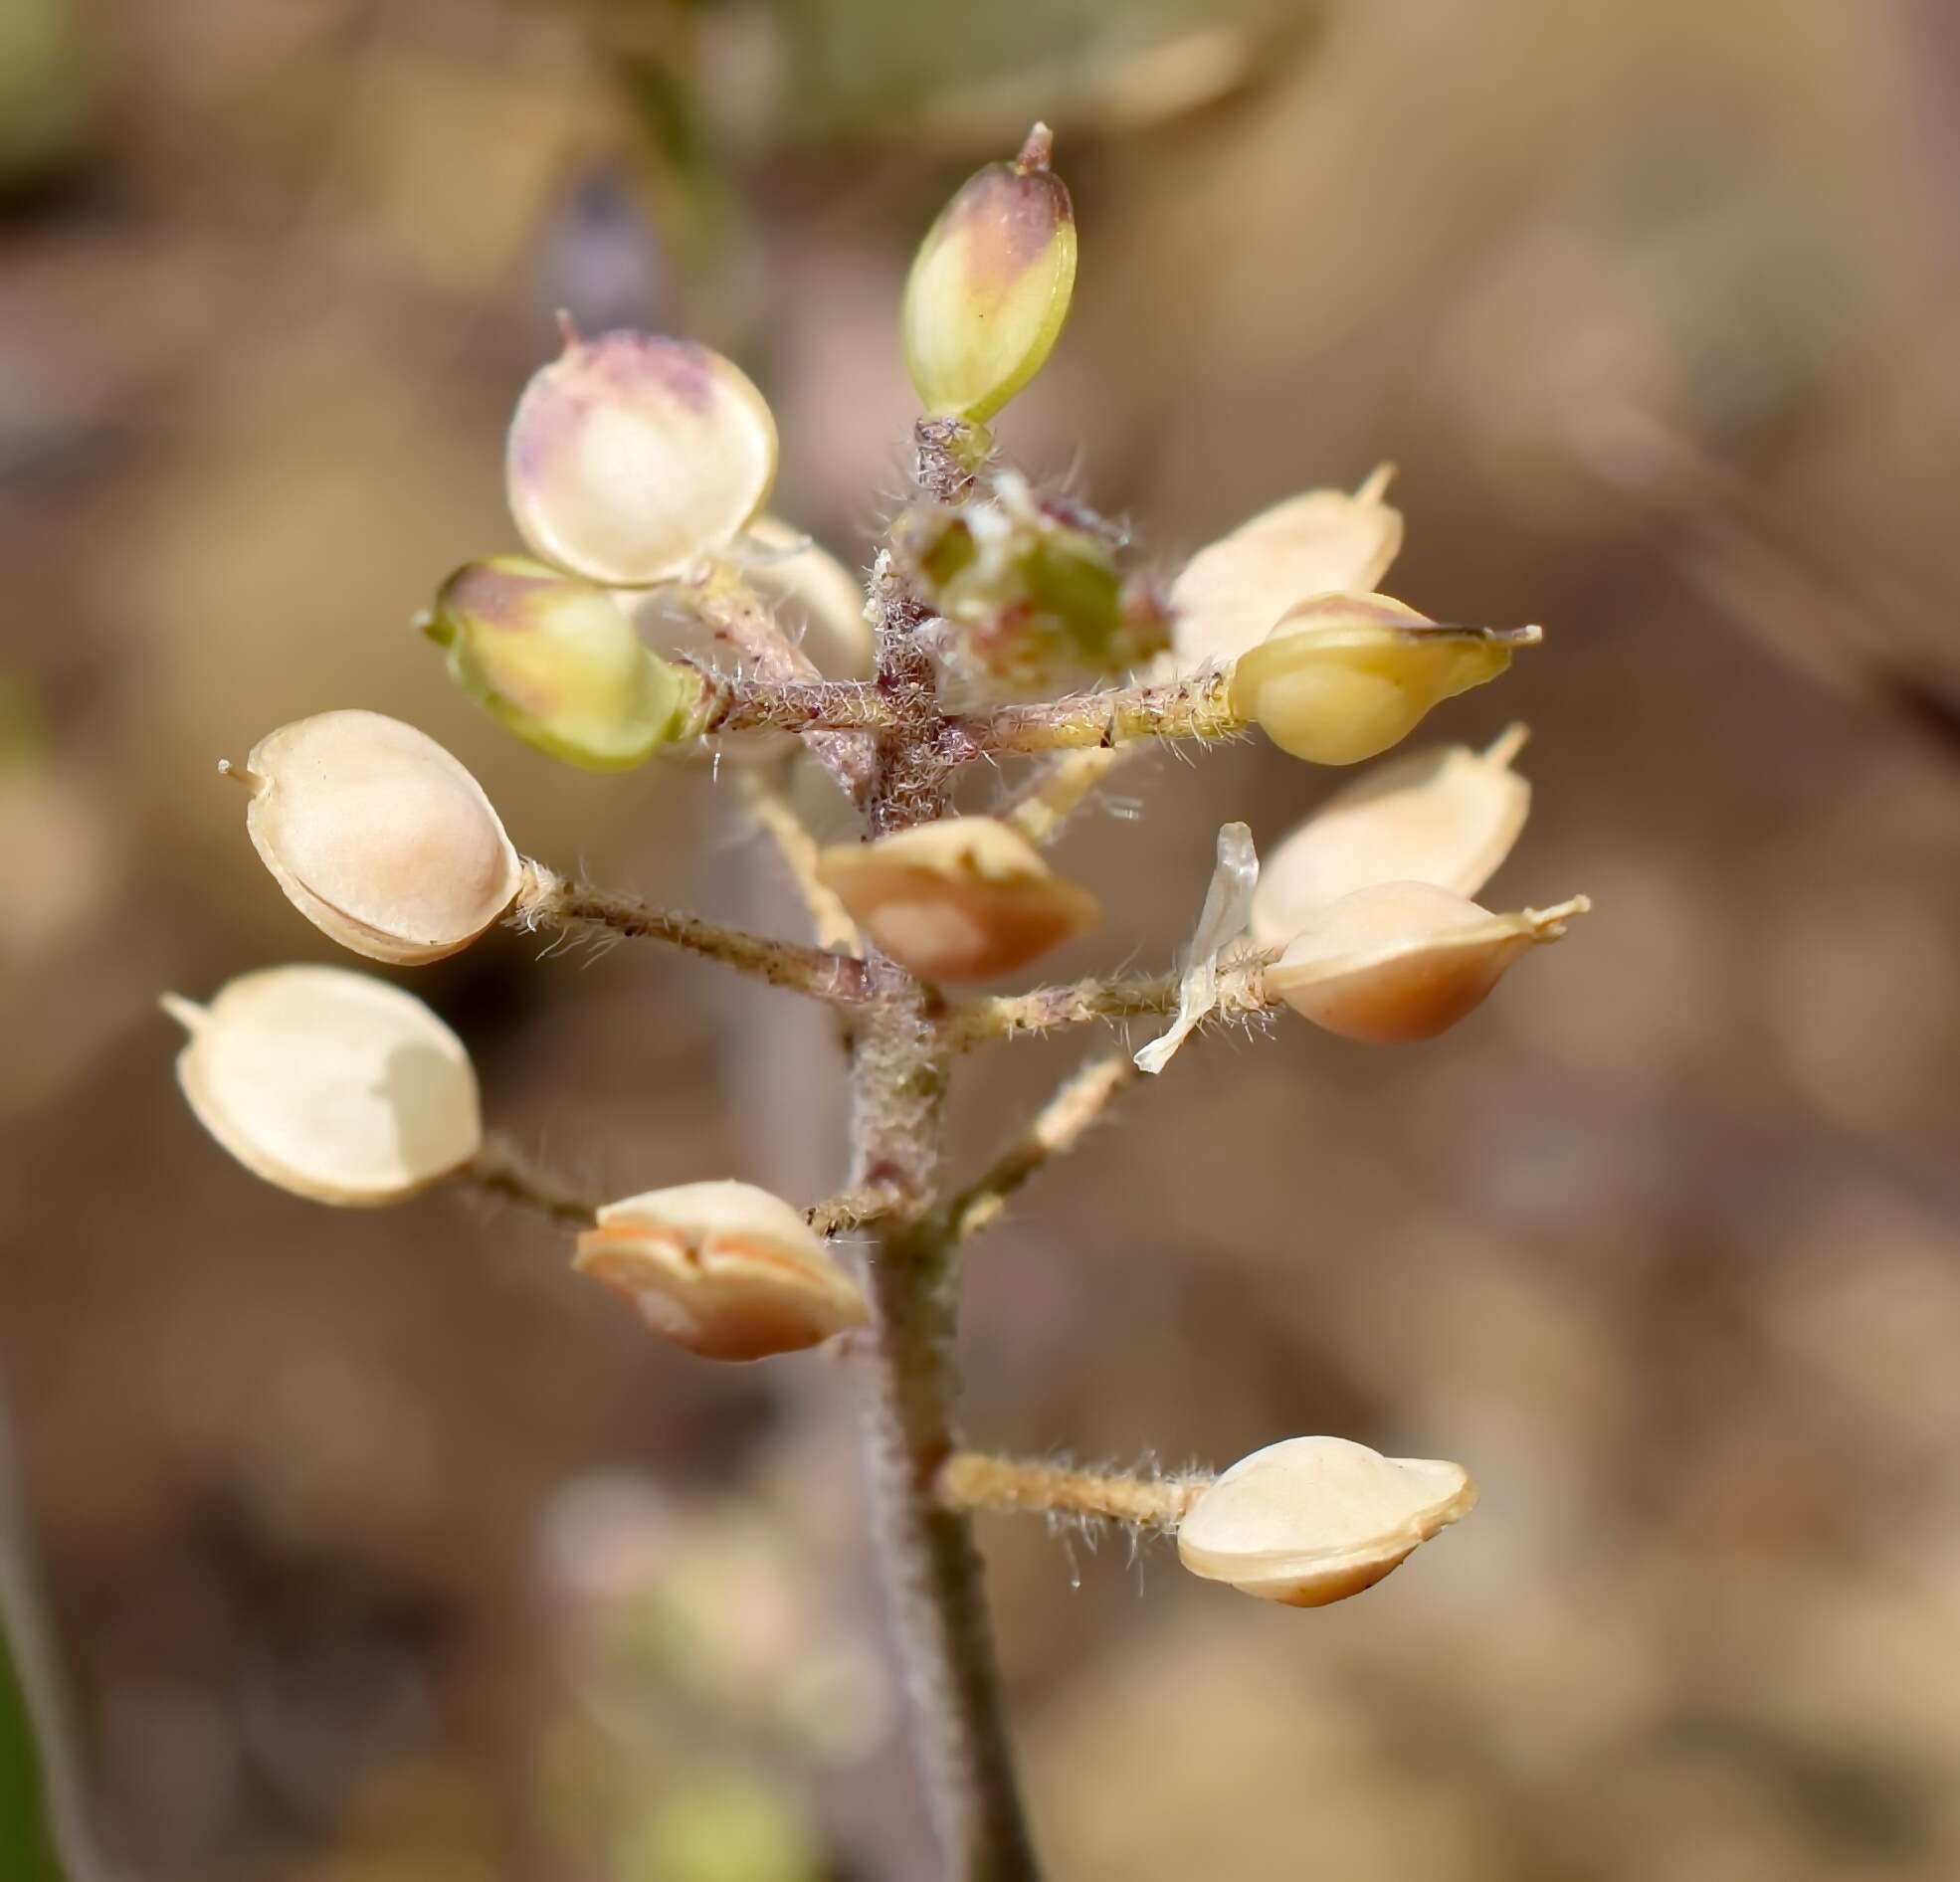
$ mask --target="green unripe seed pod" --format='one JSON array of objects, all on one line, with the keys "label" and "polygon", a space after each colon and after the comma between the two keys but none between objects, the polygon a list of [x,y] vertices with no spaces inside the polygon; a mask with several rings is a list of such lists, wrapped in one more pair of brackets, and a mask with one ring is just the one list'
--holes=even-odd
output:
[{"label": "green unripe seed pod", "polygon": [[1054,141],[1046,126],[1037,124],[1015,161],[988,165],[968,180],[945,207],[917,251],[903,295],[902,334],[907,371],[927,416],[981,423],[1000,410],[1042,369],[1068,314],[1077,266],[1077,238],[1070,192],[1049,167]]},{"label": "green unripe seed pod", "polygon": [[518,737],[553,758],[592,771],[622,770],[642,764],[664,745],[689,734],[689,712],[703,698],[702,682],[692,671],[662,659],[646,647],[632,621],[607,590],[526,558],[508,555],[464,565],[442,585],[422,630],[446,652],[449,669],[463,691]]}]

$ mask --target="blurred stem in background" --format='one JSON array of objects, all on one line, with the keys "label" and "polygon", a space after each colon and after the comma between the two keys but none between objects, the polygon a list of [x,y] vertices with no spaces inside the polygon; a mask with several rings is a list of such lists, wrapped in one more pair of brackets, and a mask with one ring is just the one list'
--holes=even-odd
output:
[{"label": "blurred stem in background", "polygon": [[29,1552],[14,1487],[11,1451],[5,1427],[0,1424],[0,1875],[8,1882],[107,1882],[107,1871],[96,1855],[82,1819],[81,1793],[51,1632],[34,1586]]}]

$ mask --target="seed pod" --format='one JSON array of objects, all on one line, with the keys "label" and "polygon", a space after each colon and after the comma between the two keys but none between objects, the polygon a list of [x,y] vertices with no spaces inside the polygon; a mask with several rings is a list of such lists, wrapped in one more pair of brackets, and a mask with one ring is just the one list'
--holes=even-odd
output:
[{"label": "seed pod", "polygon": [[880,948],[914,973],[930,980],[970,981],[990,979],[1015,971],[1065,941],[1100,924],[1100,904],[1088,891],[1055,873],[1035,847],[1006,825],[987,817],[956,817],[887,836],[870,844],[837,846],[822,851],[817,874]]},{"label": "seed pod", "polygon": [[455,1171],[478,1153],[482,1135],[477,1081],[468,1053],[453,1032],[418,999],[381,979],[335,967],[299,965],[261,970],[228,982],[207,1008],[168,994],[161,1004],[191,1035],[175,1063],[179,1082],[199,1122],[234,1157],[262,1179],[312,1201],[341,1206],[376,1206],[403,1200]]},{"label": "seed pod", "polygon": [[989,165],[970,178],[947,204],[915,254],[901,308],[906,369],[926,415],[982,422],[1002,408],[1043,366],[1067,318],[1077,267],[1077,237],[1070,192],[1050,168],[1053,139],[1046,126],[1036,125],[1016,161]]},{"label": "seed pod", "polygon": [[1449,890],[1421,882],[1398,882],[1355,890],[1320,911],[1265,972],[1266,987],[1306,1019],[1342,1036],[1380,1044],[1429,1038],[1452,1027],[1481,1003],[1510,964],[1532,944],[1561,937],[1566,920],[1591,906],[1583,895],[1551,909],[1497,915]]},{"label": "seed pod", "polygon": [[545,754],[588,770],[612,771],[641,764],[662,746],[688,734],[687,713],[704,691],[697,675],[659,659],[643,643],[633,623],[607,590],[527,558],[507,556],[468,564],[445,581],[422,624],[425,634],[446,650],[450,671],[464,691],[508,729]]},{"label": "seed pod", "polygon": [[1260,513],[1191,558],[1171,588],[1176,665],[1188,671],[1210,659],[1229,664],[1260,644],[1287,611],[1305,599],[1324,594],[1366,595],[1377,587],[1402,545],[1402,514],[1381,499],[1391,472],[1384,466],[1354,493],[1328,488],[1309,490]]},{"label": "seed pod", "polygon": [[1436,704],[1497,676],[1508,666],[1513,646],[1532,644],[1541,637],[1538,629],[1497,630],[1441,626],[1388,596],[1323,595],[1292,608],[1260,645],[1241,657],[1233,670],[1231,698],[1235,711],[1258,724],[1280,749],[1309,762],[1342,766],[1374,756],[1400,742]]},{"label": "seed pod", "polygon": [[1482,754],[1459,744],[1403,757],[1377,769],[1333,796],[1271,852],[1252,903],[1252,935],[1264,946],[1283,945],[1304,929],[1321,910],[1355,890],[1391,881],[1425,882],[1472,897],[1506,857],[1523,827],[1530,803],[1530,784],[1509,768],[1524,739],[1524,727],[1514,726]]},{"label": "seed pod", "polygon": [[687,1350],[714,1360],[746,1361],[809,1347],[869,1319],[865,1296],[799,1212],[780,1198],[742,1182],[716,1180],[662,1189],[606,1205],[597,1212],[597,1226],[579,1234],[573,1266],[607,1285],[636,1308],[653,1331]]},{"label": "seed pod", "polygon": [[470,772],[439,744],[409,725],[370,711],[351,709],[323,713],[281,727],[254,746],[243,774],[253,793],[246,817],[251,841],[287,895],[321,931],[356,953],[393,964],[423,964],[457,952],[494,923],[518,892],[521,864],[493,809]]},{"label": "seed pod", "polygon": [[1361,1592],[1383,1579],[1422,1543],[1469,1512],[1476,1500],[1475,1486],[1462,1465],[1445,1461],[1388,1458],[1361,1444],[1329,1436],[1301,1436],[1271,1445],[1239,1461],[1199,1494],[1180,1525],[1177,1546],[1183,1567],[1201,1578],[1229,1583],[1248,1595],[1302,1607],[1323,1605]]},{"label": "seed pod", "polygon": [[705,346],[622,329],[589,341],[570,338],[561,357],[534,375],[518,403],[507,438],[507,495],[518,530],[534,553],[561,568],[609,586],[640,587],[685,573],[702,554],[733,539],[761,509],[774,482],[778,440],[772,415],[758,390],[734,364]]}]

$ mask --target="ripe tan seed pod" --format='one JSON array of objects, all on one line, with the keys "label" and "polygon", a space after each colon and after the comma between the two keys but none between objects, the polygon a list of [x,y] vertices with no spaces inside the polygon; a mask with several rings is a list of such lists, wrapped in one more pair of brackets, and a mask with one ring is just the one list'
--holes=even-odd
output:
[{"label": "ripe tan seed pod", "polygon": [[497,920],[518,891],[521,864],[491,805],[470,772],[439,744],[409,725],[369,710],[328,711],[279,728],[254,746],[242,776],[253,792],[246,817],[251,841],[289,898],[322,931],[355,953],[394,964],[422,964],[456,953]]},{"label": "ripe tan seed pod", "polygon": [[1241,657],[1233,670],[1231,698],[1235,711],[1257,723],[1279,749],[1312,763],[1343,766],[1374,756],[1397,744],[1437,703],[1498,676],[1509,664],[1512,649],[1541,639],[1539,629],[1496,630],[1439,625],[1390,597],[1325,595],[1292,607],[1260,645]]},{"label": "ripe tan seed pod", "polygon": [[906,284],[900,322],[908,374],[926,415],[980,422],[994,415],[1041,370],[1066,320],[1076,276],[1077,236],[1070,194],[1051,168],[1054,141],[1046,126],[1037,124],[1014,162],[990,164],[971,177],[946,205],[917,252]]},{"label": "ripe tan seed pod", "polygon": [[705,1358],[747,1361],[807,1348],[868,1320],[863,1292],[796,1209],[769,1192],[736,1181],[712,1181],[645,1193],[600,1208],[596,1226],[579,1234],[573,1266],[619,1293],[663,1337]]},{"label": "ripe tan seed pod", "polygon": [[206,1008],[168,994],[161,1003],[191,1035],[177,1058],[177,1078],[199,1122],[233,1156],[262,1179],[312,1201],[341,1206],[376,1206],[400,1201],[451,1174],[476,1156],[482,1138],[478,1086],[468,1052],[452,1031],[418,999],[378,978],[345,969],[299,964],[253,972],[229,982]]},{"label": "ripe tan seed pod", "polygon": [[1191,558],[1172,586],[1174,656],[1177,666],[1188,671],[1211,659],[1229,665],[1261,643],[1288,610],[1304,600],[1323,594],[1367,594],[1376,589],[1402,545],[1402,513],[1381,499],[1391,472],[1383,466],[1354,493],[1332,488],[1308,490],[1260,513]]},{"label": "ripe tan seed pod", "polygon": [[1522,829],[1529,809],[1530,785],[1510,767],[1526,736],[1522,726],[1513,726],[1483,753],[1460,744],[1415,754],[1384,764],[1331,797],[1268,855],[1252,905],[1251,932],[1263,946],[1282,946],[1307,926],[1322,909],[1355,890],[1391,881],[1425,882],[1473,897],[1506,857]]},{"label": "ripe tan seed pod", "polygon": [[837,894],[856,923],[891,958],[927,980],[984,981],[1015,971],[1067,940],[1100,924],[1100,904],[1087,890],[1056,874],[1035,847],[1009,827],[991,818],[968,816],[928,824],[866,844],[831,847],[819,855],[818,877]]},{"label": "ripe tan seed pod", "polygon": [[536,555],[576,575],[617,588],[644,586],[684,574],[705,553],[729,542],[759,513],[773,484],[778,453],[774,420],[759,391],[734,364],[703,345],[622,329],[588,341],[570,336],[561,357],[535,374],[520,399],[509,430],[506,455],[507,497],[518,531]]},{"label": "ripe tan seed pod", "polygon": [[1178,1550],[1184,1568],[1205,1579],[1225,1582],[1252,1596],[1296,1606],[1321,1606],[1361,1592],[1383,1579],[1424,1542],[1470,1511],[1476,1490],[1464,1466],[1448,1461],[1388,1458],[1361,1444],[1329,1436],[1301,1436],[1271,1445],[1239,1461],[1198,1494],[1178,1529]]},{"label": "ripe tan seed pod", "polygon": [[1550,909],[1495,915],[1464,897],[1429,883],[1402,881],[1355,890],[1320,911],[1265,972],[1265,987],[1312,1023],[1343,1036],[1376,1043],[1405,1042],[1432,1037],[1462,1020],[1486,997],[1508,966],[1530,946],[1562,936],[1565,922],[1591,906],[1583,895]]}]

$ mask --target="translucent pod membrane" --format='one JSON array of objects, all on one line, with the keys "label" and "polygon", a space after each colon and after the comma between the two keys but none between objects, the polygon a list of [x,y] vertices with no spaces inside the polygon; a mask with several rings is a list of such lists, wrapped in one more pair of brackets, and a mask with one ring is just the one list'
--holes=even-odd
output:
[{"label": "translucent pod membrane", "polygon": [[705,346],[667,337],[623,330],[569,342],[560,358],[534,375],[518,403],[507,438],[506,480],[509,505],[518,530],[534,554],[573,574],[614,587],[645,586],[686,572],[700,556],[737,536],[760,511],[774,482],[778,442],[773,417],[758,390],[734,364]]},{"label": "translucent pod membrane", "polygon": [[601,1207],[595,1227],[580,1233],[573,1265],[629,1301],[656,1333],[690,1352],[719,1361],[748,1361],[812,1346],[869,1319],[864,1294],[797,1209],[769,1192],[736,1181],[713,1181],[650,1192]]},{"label": "translucent pod membrane", "polygon": [[1525,738],[1523,726],[1513,726],[1484,752],[1458,744],[1393,760],[1335,794],[1270,852],[1252,904],[1252,936],[1263,946],[1284,945],[1329,905],[1356,890],[1387,882],[1423,882],[1472,897],[1504,861],[1522,830],[1530,805],[1530,785],[1510,767]]},{"label": "translucent pod membrane", "polygon": [[1012,973],[1064,942],[1100,924],[1101,906],[1090,892],[1055,873],[1037,849],[1009,827],[989,817],[956,817],[888,836],[870,844],[833,847],[821,853],[817,874],[842,900],[853,919],[882,951],[914,973],[929,980],[978,981]]},{"label": "translucent pod membrane", "polygon": [[1240,658],[1233,671],[1231,698],[1235,711],[1256,722],[1274,743],[1291,755],[1318,764],[1345,765],[1373,757],[1400,742],[1437,704],[1504,672],[1514,647],[1536,643],[1539,629],[1500,630],[1442,626],[1390,597],[1372,595],[1322,595],[1291,608],[1261,644]]},{"label": "translucent pod membrane", "polygon": [[634,767],[688,730],[687,713],[703,694],[698,676],[661,659],[646,647],[631,619],[606,589],[528,558],[504,556],[467,564],[443,583],[422,630],[445,651],[450,671],[462,690],[516,736],[553,758],[585,769],[609,771]]},{"label": "translucent pod membrane", "polygon": [[170,994],[162,1004],[190,1033],[175,1070],[198,1122],[236,1159],[269,1183],[318,1203],[374,1207],[403,1200],[455,1171],[476,1156],[482,1137],[478,1083],[467,1051],[453,1032],[423,1003],[391,984],[355,971],[301,964],[263,970],[230,981],[206,1008]]},{"label": "translucent pod membrane", "polygon": [[1307,598],[1325,594],[1366,594],[1376,590],[1404,540],[1402,513],[1381,499],[1391,472],[1383,467],[1354,493],[1328,488],[1306,491],[1258,514],[1190,559],[1171,587],[1175,666],[1188,671],[1210,660],[1229,665],[1260,644],[1290,609]]},{"label": "translucent pod membrane", "polygon": [[1562,936],[1565,922],[1591,906],[1583,895],[1549,909],[1495,915],[1455,892],[1423,882],[1400,882],[1355,890],[1316,913],[1264,975],[1266,987],[1303,1017],[1336,1035],[1374,1043],[1407,1042],[1434,1036],[1460,1021],[1483,1001],[1509,966],[1530,946]]},{"label": "translucent pod membrane", "polygon": [[989,165],[970,178],[947,204],[920,246],[908,277],[900,317],[907,372],[926,415],[983,422],[1002,408],[1043,366],[1066,320],[1077,270],[1077,234],[1069,191],[1050,168],[1052,137],[1038,124],[1015,162]]},{"label": "translucent pod membrane", "polygon": [[246,817],[252,842],[285,893],[309,920],[340,944],[366,957],[395,964],[424,964],[461,950],[498,919],[518,891],[521,863],[489,800],[468,770],[441,746],[415,728],[376,712],[352,709],[327,712],[281,727],[253,747],[243,776],[253,792]]},{"label": "translucent pod membrane", "polygon": [[1361,1592],[1383,1579],[1425,1541],[1471,1510],[1477,1493],[1468,1472],[1456,1462],[1388,1458],[1361,1444],[1330,1436],[1301,1436],[1271,1445],[1237,1462],[1199,1495],[1179,1526],[1178,1549],[1183,1566],[1198,1577],[1226,1583],[1259,1598],[1297,1606],[1321,1606]]}]

